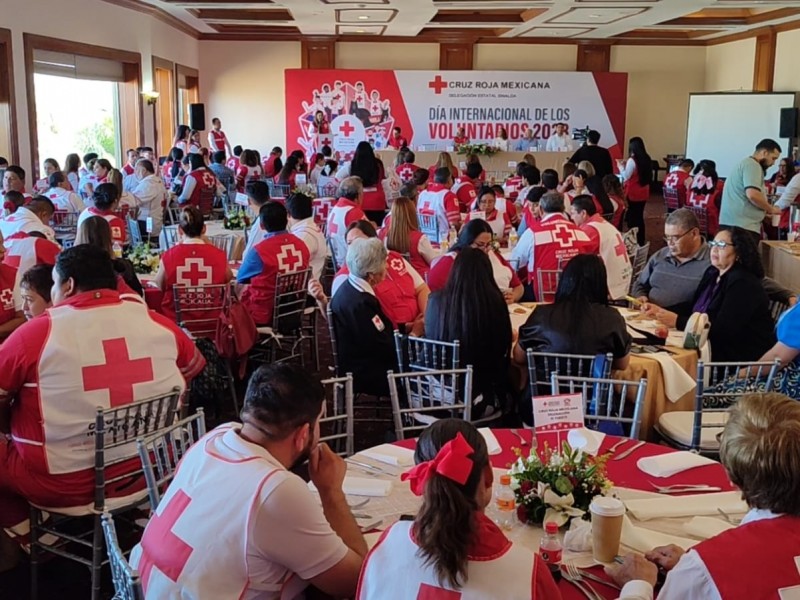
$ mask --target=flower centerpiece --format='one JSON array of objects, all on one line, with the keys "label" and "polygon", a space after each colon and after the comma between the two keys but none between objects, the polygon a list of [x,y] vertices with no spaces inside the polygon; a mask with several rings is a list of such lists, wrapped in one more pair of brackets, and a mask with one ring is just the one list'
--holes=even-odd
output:
[{"label": "flower centerpiece", "polygon": [[240,208],[231,211],[226,214],[223,221],[223,228],[227,230],[238,230],[245,229],[250,226],[250,220],[244,209]]},{"label": "flower centerpiece", "polygon": [[304,184],[302,185],[298,185],[290,191],[294,194],[300,193],[312,199],[316,198],[316,190],[315,186],[308,184]]},{"label": "flower centerpiece", "polygon": [[524,523],[540,525],[545,522],[555,522],[561,527],[575,517],[588,518],[589,505],[594,497],[608,492],[613,484],[606,476],[606,465],[610,455],[590,456],[564,442],[560,452],[545,444],[544,459],[540,458],[535,448],[531,450],[529,456],[523,456],[519,449],[515,449],[518,458],[509,470],[512,480],[511,486],[515,493],[518,508],[517,515],[520,521]]},{"label": "flower centerpiece", "polygon": [[471,154],[491,156],[498,152],[499,148],[486,144],[461,144],[456,147],[457,154],[464,154],[468,155]]},{"label": "flower centerpiece", "polygon": [[159,251],[150,247],[150,243],[144,243],[133,246],[127,253],[126,257],[132,264],[135,272],[139,274],[151,274],[156,272],[160,263]]}]

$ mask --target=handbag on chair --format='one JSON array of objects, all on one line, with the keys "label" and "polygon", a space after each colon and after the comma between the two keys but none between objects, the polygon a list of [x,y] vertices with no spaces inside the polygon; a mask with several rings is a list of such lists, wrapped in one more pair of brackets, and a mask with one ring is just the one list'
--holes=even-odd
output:
[{"label": "handbag on chair", "polygon": [[246,367],[246,356],[255,344],[258,336],[256,324],[252,317],[230,288],[227,295],[224,307],[220,314],[214,341],[218,352],[221,357],[233,361],[243,358],[239,366],[239,373],[242,378]]}]

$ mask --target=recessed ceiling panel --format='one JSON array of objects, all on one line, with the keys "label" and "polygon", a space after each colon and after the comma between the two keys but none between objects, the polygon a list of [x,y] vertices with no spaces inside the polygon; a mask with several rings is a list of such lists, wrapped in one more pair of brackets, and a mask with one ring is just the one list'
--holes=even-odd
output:
[{"label": "recessed ceiling panel", "polygon": [[376,23],[387,23],[393,20],[399,11],[392,9],[338,9],[336,12],[336,21],[339,23],[361,23],[365,24]]},{"label": "recessed ceiling panel", "polygon": [[590,24],[594,25],[615,23],[616,22],[639,14],[648,9],[645,8],[573,8],[566,12],[547,21],[548,23],[569,24]]},{"label": "recessed ceiling panel", "polygon": [[521,35],[521,37],[566,38],[581,36],[593,30],[590,28],[582,28],[552,27],[535,27],[532,29],[527,31]]}]

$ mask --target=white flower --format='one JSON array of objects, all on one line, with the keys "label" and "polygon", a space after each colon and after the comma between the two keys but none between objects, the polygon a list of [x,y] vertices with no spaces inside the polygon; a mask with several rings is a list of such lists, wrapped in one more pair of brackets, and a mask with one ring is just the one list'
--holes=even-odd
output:
[{"label": "white flower", "polygon": [[583,515],[584,511],[574,507],[574,498],[571,493],[564,496],[560,496],[548,488],[544,492],[543,499],[544,503],[548,507],[545,514],[544,523],[551,522],[556,522],[560,528],[572,517],[578,517]]}]

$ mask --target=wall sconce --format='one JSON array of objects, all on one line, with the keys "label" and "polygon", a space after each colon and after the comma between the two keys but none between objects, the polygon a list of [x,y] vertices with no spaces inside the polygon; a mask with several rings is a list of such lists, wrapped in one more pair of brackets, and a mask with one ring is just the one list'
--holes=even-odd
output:
[{"label": "wall sconce", "polygon": [[160,95],[157,91],[149,90],[147,91],[142,91],[141,94],[145,101],[148,106],[153,106]]}]

